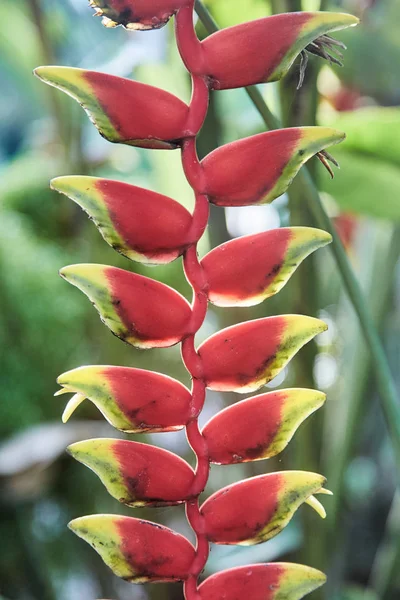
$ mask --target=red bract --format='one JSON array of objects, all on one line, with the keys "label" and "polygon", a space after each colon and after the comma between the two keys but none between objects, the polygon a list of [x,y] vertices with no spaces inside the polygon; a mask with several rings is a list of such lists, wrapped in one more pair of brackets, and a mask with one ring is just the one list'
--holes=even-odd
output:
[{"label": "red bract", "polygon": [[133,260],[149,264],[163,264],[176,260],[192,242],[191,234],[192,216],[182,205],[168,197],[139,187],[112,180],[79,176],[54,178],[51,183],[52,188],[67,195],[84,209],[95,223],[108,243],[117,251]]},{"label": "red bract", "polygon": [[279,563],[230,569],[207,578],[199,587],[198,579],[208,560],[209,543],[251,545],[268,540],[284,528],[302,503],[307,503],[324,518],[325,510],[313,495],[325,492],[323,475],[298,471],[270,473],[235,483],[216,492],[199,507],[199,495],[205,490],[211,462],[223,465],[271,458],[284,449],[303,420],[322,405],[326,396],[314,390],[292,389],[270,392],[236,403],[214,416],[200,432],[198,419],[205,402],[206,389],[251,393],[275,377],[305,343],[327,328],[321,320],[299,315],[282,315],[243,322],[215,333],[196,349],[195,336],[204,322],[209,301],[219,306],[251,306],[278,292],[307,255],[330,241],[330,236],[319,230],[301,227],[284,228],[236,239],[213,249],[199,262],[198,241],[206,228],[210,202],[220,206],[241,206],[268,203],[284,193],[303,164],[315,154],[331,172],[328,161],[337,163],[324,149],[343,140],[343,133],[324,127],[301,127],[271,131],[227,144],[199,161],[195,141],[206,116],[210,89],[226,89],[276,80],[283,76],[300,53],[300,85],[304,77],[307,51],[337,63],[340,44],[325,34],[356,24],[357,18],[337,13],[294,13],[273,16],[226,29],[199,42],[193,24],[194,0],[89,0],[107,26],[122,25],[129,29],[152,29],[162,26],[175,13],[175,34],[179,52],[192,77],[192,97],[189,105],[164,90],[119,77],[70,67],[40,67],[35,72],[43,81],[67,93],[80,103],[103,136],[110,141],[153,149],[181,149],[183,169],[196,198],[193,214],[167,196],[108,179],[72,176],[53,179],[52,187],[70,197],[86,211],[110,246],[130,259],[151,264],[167,264],[182,255],[184,272],[194,294],[191,306],[176,290],[139,274],[104,265],[73,265],[60,270],[62,276],[86,294],[114,335],[139,348],[164,348],[182,342],[182,358],[193,383],[191,391],[173,378],[141,369],[111,366],[87,366],[69,371],[59,376],[60,394],[73,393],[62,416],[64,422],[87,397],[118,430],[131,433],[172,431],[183,428],[196,457],[196,470],[176,455],[147,444],[116,439],[91,439],[71,445],[70,454],[96,472],[113,498],[132,507],[186,504],[186,516],[196,536],[196,550],[184,537],[155,523],[116,515],[88,516],[71,521],[70,528],[94,547],[115,574],[131,582],[183,581],[185,600],[298,600],[324,583],[325,575],[308,567]]},{"label": "red bract", "polygon": [[251,236],[244,236],[221,245],[214,249],[203,258],[201,263],[205,271],[209,287],[208,295],[211,302],[219,306],[249,306],[257,304],[280,290],[300,263],[312,252],[318,248],[330,242],[331,236],[324,231],[301,227],[275,229]]},{"label": "red bract", "polygon": [[142,147],[157,149],[173,149],[180,145],[181,139],[187,135],[186,126],[189,109],[187,105],[173,95],[158,88],[119,77],[98,72],[66,67],[49,67],[35,69],[36,75],[49,84],[65,92],[79,102],[98,129],[101,135],[111,142],[122,143]]},{"label": "red bract", "polygon": [[313,591],[325,583],[326,579],[324,574],[312,568],[289,563],[271,563],[269,564],[259,564],[231,569],[215,574],[204,581],[199,588],[201,600],[242,600],[246,597],[250,600],[276,600],[280,598],[287,600],[299,600],[306,594]]},{"label": "red bract", "polygon": [[305,127],[271,131],[230,143],[215,150],[202,160],[206,191],[211,202],[219,206],[241,206],[268,203],[284,193],[303,164],[310,158],[328,146],[341,142],[345,138],[344,134],[334,129],[321,127]]},{"label": "red bract", "polygon": [[[187,424],[190,414],[191,395],[188,389],[179,382],[165,375],[140,369],[112,366],[87,366],[69,371],[59,376],[57,381],[64,388],[57,393],[73,393],[79,395],[82,402],[86,397],[93,402],[111,424],[118,429],[131,433],[152,432],[166,432],[181,429]],[[69,418],[76,406],[66,409],[65,420]]]},{"label": "red bract", "polygon": [[145,444],[127,441],[111,439],[94,439],[72,444],[68,449],[73,457],[93,470],[100,478],[111,495],[121,502],[131,506],[161,506],[181,503],[190,496],[189,492],[194,478],[194,473],[190,466],[183,460],[170,452]]},{"label": "red bract", "polygon": [[[95,306],[104,322],[116,336],[133,345],[140,348],[169,347],[179,342],[187,334],[191,315],[190,307],[186,300],[173,289],[163,284],[143,276],[120,269],[102,265],[86,264],[67,266],[60,270],[60,274],[70,283],[85,293]],[[159,306],[163,306],[163,310],[159,311]]]},{"label": "red bract", "polygon": [[298,54],[317,38],[330,32],[356,25],[359,19],[347,14],[320,12],[295,12],[286,14],[280,14],[231,27],[220,31],[205,39],[202,43],[204,65],[199,71],[208,76],[213,89],[224,89],[241,87],[278,80],[288,71]]},{"label": "red bract", "polygon": [[113,27],[118,25],[122,25],[128,29],[132,29],[145,30],[159,28],[165,25],[169,19],[180,7],[189,4],[188,0],[89,0],[89,2],[96,10],[96,16],[103,16],[103,24],[108,27]]},{"label": "red bract", "polygon": [[250,398],[227,408],[216,415],[204,426],[202,433],[207,443],[210,461],[219,464],[228,464],[258,460],[274,456],[283,450],[289,442],[298,427],[306,418],[323,404],[325,397],[324,393],[303,389],[290,389],[271,392]]},{"label": "red bract", "polygon": [[201,507],[201,513],[204,518],[206,531],[208,539],[217,544],[254,545],[270,539],[279,533],[288,523],[299,506],[314,494],[320,492],[325,481],[321,475],[299,471],[286,471],[279,473],[272,473],[251,478],[228,486],[212,495]]},{"label": "red bract", "polygon": [[70,522],[69,527],[80,537],[90,543],[116,575],[133,582],[142,583],[150,581],[155,582],[182,581],[186,579],[190,566],[194,560],[195,552],[193,546],[183,537],[170,529],[148,521],[116,515],[95,515],[78,518]]},{"label": "red bract", "polygon": [[275,317],[271,317],[250,321],[224,329],[207,339],[198,349],[203,365],[204,381],[210,389],[222,391],[235,391],[243,393],[257,390],[263,385],[274,378],[304,344],[327,328],[324,322],[314,318],[297,315],[286,315]]}]

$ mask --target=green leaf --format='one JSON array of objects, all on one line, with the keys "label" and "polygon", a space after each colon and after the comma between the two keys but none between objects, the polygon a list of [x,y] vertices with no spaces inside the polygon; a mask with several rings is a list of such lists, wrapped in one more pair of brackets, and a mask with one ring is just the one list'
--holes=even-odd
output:
[{"label": "green leaf", "polygon": [[246,0],[246,2],[232,2],[232,0],[205,0],[204,4],[205,4],[221,27],[226,27],[259,18],[267,16],[271,14],[270,8],[264,0]]},{"label": "green leaf", "polygon": [[341,149],[356,151],[365,155],[375,156],[388,162],[400,165],[400,108],[369,107],[359,110],[340,113],[337,119],[335,119],[332,125],[336,128],[346,132],[346,139]]},{"label": "green leaf", "polygon": [[342,168],[333,181],[329,180],[323,172],[320,178],[321,189],[331,195],[342,209],[357,214],[388,219],[395,221],[400,221],[400,170],[393,165],[380,159],[341,149],[337,149],[334,153]]}]

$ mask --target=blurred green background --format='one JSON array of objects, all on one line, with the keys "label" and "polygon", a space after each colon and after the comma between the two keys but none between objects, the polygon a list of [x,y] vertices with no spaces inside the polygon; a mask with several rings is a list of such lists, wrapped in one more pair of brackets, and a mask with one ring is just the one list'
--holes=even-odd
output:
[{"label": "blurred green background", "polygon": [[[182,599],[182,585],[133,586],[116,579],[91,549],[65,528],[71,518],[97,512],[132,514],[162,522],[193,539],[181,507],[131,511],[110,498],[95,475],[64,453],[68,443],[89,437],[118,436],[89,403],[84,403],[68,425],[60,425],[64,397],[54,398],[56,376],[81,364],[111,364],[136,366],[164,372],[190,384],[177,348],[140,352],[126,346],[108,332],[84,296],[57,277],[58,268],[76,262],[105,263],[132,269],[168,283],[189,298],[191,293],[182,273],[181,259],[166,267],[140,268],[112,251],[77,206],[48,189],[51,177],[67,174],[90,174],[123,180],[167,194],[191,208],[194,200],[183,175],[178,152],[150,151],[108,144],[97,133],[75,102],[41,83],[30,72],[41,63],[84,67],[133,78],[165,88],[188,101],[191,84],[176,52],[171,24],[158,32],[140,33],[104,29],[84,0],[0,0],[0,62],[1,92],[0,99],[0,390],[0,599],[5,600],[85,600],[105,597],[123,600]],[[330,329],[311,344],[267,387],[314,386],[328,393],[327,405],[303,425],[286,451],[269,462],[212,468],[207,494],[238,479],[274,470],[300,468],[324,473],[335,496],[323,498],[329,516],[324,522],[305,505],[284,533],[264,544],[250,548],[212,547],[207,573],[246,563],[288,559],[324,569],[330,577],[327,586],[310,597],[334,600],[393,600],[400,597],[400,499],[395,496],[396,475],[391,446],[374,385],[369,354],[328,248],[307,259],[282,292],[254,309],[210,309],[198,341],[230,323],[292,311],[322,317]],[[332,68],[312,56],[303,88],[297,93],[298,61],[284,82],[261,87],[271,108],[288,124],[329,124],[347,132],[347,141],[333,151],[342,167],[332,182],[315,159],[309,163],[329,213],[336,223],[377,324],[400,391],[400,315],[400,34],[400,5],[398,0],[322,0],[323,9],[349,11],[363,18],[360,28],[336,36],[348,44],[344,68]],[[232,237],[292,224],[314,225],[295,181],[290,191],[271,206],[212,210],[209,227],[201,245],[201,253]],[[220,144],[265,130],[262,121],[243,90],[213,93],[208,117],[199,140],[199,152],[202,156]],[[241,0],[207,0],[220,27],[295,8],[320,9],[319,0]],[[183,433],[148,435],[145,440],[176,452],[194,464]],[[201,422],[239,398],[233,394],[209,393]]]}]

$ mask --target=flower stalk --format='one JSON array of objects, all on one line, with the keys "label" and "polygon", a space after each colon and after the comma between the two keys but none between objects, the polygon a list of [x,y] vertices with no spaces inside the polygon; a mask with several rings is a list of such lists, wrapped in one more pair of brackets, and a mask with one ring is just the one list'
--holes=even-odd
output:
[{"label": "flower stalk", "polygon": [[[117,575],[131,582],[182,581],[186,600],[242,597],[247,591],[251,574],[252,600],[275,598],[275,590],[289,600],[298,600],[324,583],[326,576],[310,567],[280,563],[224,571],[199,584],[199,578],[207,562],[211,543],[245,545],[259,544],[280,532],[304,502],[325,518],[325,510],[314,495],[327,492],[323,475],[299,471],[286,471],[253,477],[221,489],[201,504],[199,497],[207,485],[210,465],[265,460],[284,449],[301,423],[324,403],[324,395],[314,390],[290,389],[250,398],[215,416],[201,431],[198,422],[208,389],[241,393],[254,392],[273,379],[305,344],[327,328],[321,320],[301,315],[284,315],[247,321],[219,331],[196,347],[195,336],[205,320],[209,301],[223,307],[256,305],[280,290],[307,255],[331,241],[324,231],[301,227],[285,228],[230,241],[198,259],[197,245],[208,223],[210,203],[220,206],[245,206],[271,202],[285,192],[306,161],[316,155],[325,163],[331,158],[325,148],[341,142],[345,134],[329,128],[296,127],[259,134],[218,148],[199,161],[195,143],[207,113],[210,91],[275,81],[285,75],[301,51],[330,32],[357,24],[356,18],[340,13],[288,13],[229,28],[200,42],[193,25],[194,0],[90,0],[107,27],[120,24],[129,29],[159,28],[175,15],[175,34],[179,52],[192,80],[192,96],[189,105],[162,90],[133,81],[90,71],[58,67],[39,67],[36,75],[78,100],[100,132],[108,141],[152,149],[181,150],[183,170],[195,196],[195,206],[192,216],[170,198],[118,182],[94,178],[66,177],[55,179],[51,185],[83,207],[111,246],[130,259],[151,264],[165,264],[182,255],[184,272],[193,292],[191,305],[172,288],[132,272],[103,265],[73,265],[62,269],[60,275],[90,298],[102,320],[117,337],[138,348],[161,348],[180,343],[182,359],[192,379],[191,391],[163,374],[132,368],[102,366],[77,368],[60,376],[61,393],[74,393],[64,414],[66,420],[85,398],[90,399],[113,425],[124,432],[161,432],[185,428],[188,441],[196,457],[195,470],[170,452],[130,441],[91,440],[71,446],[70,453],[95,471],[115,498],[130,506],[152,506],[185,503],[187,518],[196,536],[196,547],[172,531],[148,521],[114,515],[94,515],[73,520],[69,527],[93,546]],[[171,474],[171,484],[163,484],[166,472]],[[272,38],[265,52],[265,39]]]}]

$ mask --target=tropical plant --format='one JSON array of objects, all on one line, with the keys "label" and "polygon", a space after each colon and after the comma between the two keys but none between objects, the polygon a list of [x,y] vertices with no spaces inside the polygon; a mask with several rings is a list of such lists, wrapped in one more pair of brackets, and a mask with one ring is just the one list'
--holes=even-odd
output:
[{"label": "tropical plant", "polygon": [[185,275],[194,292],[191,306],[176,290],[142,275],[106,265],[82,264],[62,268],[60,275],[86,294],[115,336],[138,348],[162,348],[181,343],[182,359],[192,379],[192,390],[166,375],[136,368],[112,366],[84,366],[59,376],[60,393],[73,393],[62,418],[65,422],[85,397],[92,401],[114,427],[126,433],[165,432],[184,428],[197,460],[196,470],[176,455],[148,444],[116,439],[90,439],[68,447],[73,456],[96,472],[114,498],[132,507],[185,504],[187,517],[196,537],[196,546],[170,529],[145,520],[114,515],[93,515],[72,520],[70,528],[93,546],[116,575],[133,582],[183,581],[186,599],[261,598],[298,600],[324,583],[324,574],[310,567],[287,563],[258,564],[222,571],[199,584],[199,577],[207,562],[210,543],[245,545],[262,543],[282,531],[300,505],[306,502],[324,517],[324,509],[314,495],[326,493],[324,476],[312,472],[286,471],[255,476],[219,490],[201,504],[199,499],[207,484],[210,464],[228,465],[271,458],[284,449],[301,423],[324,403],[324,393],[309,389],[286,389],[247,398],[216,414],[200,431],[198,419],[204,405],[206,389],[242,393],[253,392],[274,378],[304,345],[327,327],[321,320],[301,315],[286,315],[246,321],[217,332],[196,348],[195,336],[204,322],[209,301],[220,307],[243,307],[255,305],[278,292],[307,255],[331,241],[328,232],[305,227],[287,227],[241,238],[220,245],[199,261],[196,247],[207,226],[210,203],[223,208],[268,203],[284,193],[304,163],[315,154],[332,174],[329,162],[337,163],[325,149],[343,140],[345,134],[327,127],[295,127],[263,133],[219,147],[199,162],[195,142],[207,113],[210,91],[237,88],[281,79],[301,54],[299,87],[304,79],[309,52],[339,64],[341,44],[329,36],[330,32],[357,24],[357,18],[341,13],[303,12],[274,15],[223,30],[199,42],[193,23],[194,0],[91,0],[106,26],[122,25],[129,29],[161,28],[174,14],[176,39],[180,55],[192,79],[192,98],[189,105],[161,89],[115,76],[69,67],[39,67],[35,73],[45,82],[66,92],[80,103],[106,140],[151,149],[181,149],[183,169],[196,199],[193,215],[170,197],[120,182],[90,177],[70,176],[53,179],[52,187],[71,198],[86,211],[108,243],[127,258],[146,264],[166,264],[182,256]]}]

